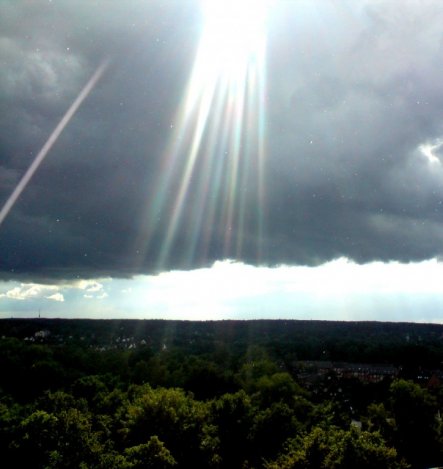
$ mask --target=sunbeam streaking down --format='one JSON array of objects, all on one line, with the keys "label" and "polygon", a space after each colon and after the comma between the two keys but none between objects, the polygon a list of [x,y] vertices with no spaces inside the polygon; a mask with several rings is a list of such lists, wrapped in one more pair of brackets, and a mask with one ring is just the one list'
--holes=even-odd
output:
[{"label": "sunbeam streaking down", "polygon": [[7,216],[37,170],[49,152],[84,100],[90,93],[102,76],[109,64],[109,60],[104,60],[99,66],[66,112],[45,143],[29,167],[0,211],[0,227]]},{"label": "sunbeam streaking down", "polygon": [[[266,24],[268,1],[248,0],[212,1],[208,0],[201,4],[204,22],[199,46],[185,96],[177,114],[175,128],[164,161],[162,176],[151,212],[150,225],[155,223],[154,218],[163,207],[173,208],[159,257],[159,268],[166,266],[178,239],[185,242],[184,265],[195,259],[205,259],[213,246],[226,257],[241,257],[246,243],[258,258],[264,227],[265,196],[264,189],[265,137],[264,112]],[[180,229],[185,220],[187,229]]]}]

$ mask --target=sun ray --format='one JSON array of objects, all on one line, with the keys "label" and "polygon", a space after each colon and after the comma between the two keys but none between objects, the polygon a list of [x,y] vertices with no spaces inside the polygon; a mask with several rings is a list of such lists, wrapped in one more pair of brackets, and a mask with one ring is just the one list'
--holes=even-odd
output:
[{"label": "sun ray", "polygon": [[[190,265],[196,256],[204,260],[217,245],[217,252],[227,257],[241,257],[246,239],[254,238],[258,246],[264,230],[264,207],[251,208],[247,201],[253,199],[264,205],[265,125],[265,111],[264,107],[266,24],[269,0],[202,0],[201,7],[203,22],[201,36],[194,63],[182,102],[178,108],[169,145],[165,153],[162,176],[158,183],[158,189],[148,209],[147,225],[154,227],[159,213],[169,213],[166,232],[158,255],[157,270],[165,269],[180,239],[182,262]],[[247,225],[249,232],[256,224],[256,233],[245,233]],[[145,239],[146,249],[149,249],[149,239]]]}]

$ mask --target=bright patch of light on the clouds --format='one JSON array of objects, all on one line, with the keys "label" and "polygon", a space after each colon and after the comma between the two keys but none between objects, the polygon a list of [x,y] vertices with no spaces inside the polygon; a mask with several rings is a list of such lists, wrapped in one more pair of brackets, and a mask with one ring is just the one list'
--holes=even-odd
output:
[{"label": "bright patch of light on the clouds", "polygon": [[87,299],[104,299],[109,295],[104,291],[103,278],[100,283],[99,281],[92,279],[87,280],[81,280],[74,283],[71,287],[77,288],[84,291],[83,297]]},{"label": "bright patch of light on the clouds", "polygon": [[43,285],[31,283],[27,284],[22,283],[20,285],[8,290],[5,292],[0,294],[0,298],[6,298],[16,300],[25,300],[39,298],[43,298],[54,299],[46,296],[50,292],[58,290],[58,287],[53,285]]},{"label": "bright patch of light on the clouds", "polygon": [[[0,295],[0,300],[3,299],[25,301],[44,299],[59,302],[65,302],[65,297],[62,291],[71,295],[76,292],[81,292],[85,298],[92,299],[105,299],[108,295],[104,289],[103,281],[108,281],[108,279],[94,279],[92,280],[80,280],[69,283],[55,284],[52,285],[48,284],[22,283],[11,288],[6,287]],[[9,282],[5,285],[9,286]]]},{"label": "bright patch of light on the clouds", "polygon": [[49,296],[46,296],[45,298],[56,301],[60,302],[64,302],[64,296],[60,293],[55,293]]},{"label": "bright patch of light on the clouds", "polygon": [[103,284],[98,282],[97,280],[80,280],[76,282],[75,281],[74,286],[82,290],[84,290],[90,293],[101,291],[103,290]]},{"label": "bright patch of light on the clouds", "polygon": [[442,147],[443,143],[443,139],[439,138],[432,143],[426,143],[419,146],[419,150],[420,150],[422,154],[430,164],[437,165],[441,165],[441,161],[439,157],[434,153]]}]

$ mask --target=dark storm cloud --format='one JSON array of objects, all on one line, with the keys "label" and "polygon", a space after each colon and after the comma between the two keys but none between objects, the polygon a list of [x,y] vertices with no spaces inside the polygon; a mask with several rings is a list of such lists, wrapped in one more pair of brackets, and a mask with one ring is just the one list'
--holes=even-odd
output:
[{"label": "dark storm cloud", "polygon": [[[274,178],[287,183],[279,186],[273,201],[282,200],[291,183],[297,189],[290,191],[285,210],[281,204],[278,220],[272,226],[275,235],[280,234],[286,252],[305,262],[318,261],[344,255],[363,262],[375,259],[408,261],[440,256],[443,244],[440,224],[442,220],[443,174],[440,164],[430,164],[419,150],[420,146],[440,138],[442,130],[442,89],[439,83],[441,72],[438,64],[443,52],[442,47],[441,9],[429,1],[425,8],[408,1],[400,11],[396,2],[380,2],[375,5],[369,3],[359,12],[346,8],[317,11],[317,23],[310,31],[304,23],[308,18],[286,15],[287,23],[292,23],[293,37],[283,34],[271,60],[277,66],[286,59],[287,72],[293,79],[281,74],[276,81],[271,80],[271,147],[279,164],[274,166]],[[282,228],[292,226],[293,232]]]},{"label": "dark storm cloud", "polygon": [[[243,194],[245,213],[242,226],[232,225],[228,249],[220,204],[210,224],[209,208],[199,199],[204,160],[198,162],[185,200],[176,235],[163,266],[157,262],[170,225],[176,196],[187,161],[177,161],[162,206],[154,203],[165,168],[172,130],[195,57],[201,23],[197,7],[190,2],[81,2],[79,1],[1,2],[0,57],[3,69],[0,78],[0,129],[0,196],[3,203],[76,95],[103,59],[110,58],[111,66],[66,129],[0,229],[0,269],[4,278],[18,276],[43,279],[106,275],[123,276],[165,268],[190,268],[226,257],[271,264],[294,263],[316,264],[344,255],[363,263],[374,259],[410,261],[442,256],[443,246],[443,168],[437,160],[442,156],[438,138],[443,137],[442,38],[443,15],[439,2],[405,3],[400,10],[396,1],[341,4],[306,2],[276,2],[270,21],[267,80],[267,156],[264,205],[257,199],[256,179],[240,166],[238,194]],[[227,198],[229,179],[225,174],[219,199]],[[264,217],[263,237],[258,239],[258,213]],[[425,154],[426,145],[434,146],[432,163]],[[241,200],[238,195],[234,209],[239,212]]]}]

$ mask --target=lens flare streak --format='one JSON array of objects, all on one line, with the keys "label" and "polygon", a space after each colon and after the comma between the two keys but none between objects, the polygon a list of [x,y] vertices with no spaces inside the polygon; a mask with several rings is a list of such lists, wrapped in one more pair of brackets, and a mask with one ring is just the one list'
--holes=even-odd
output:
[{"label": "lens flare streak", "polygon": [[63,131],[75,114],[82,103],[96,85],[107,68],[109,64],[108,59],[100,64],[90,79],[81,91],[53,131],[29,167],[0,211],[0,227],[9,213],[35,173]]}]

